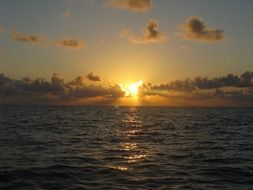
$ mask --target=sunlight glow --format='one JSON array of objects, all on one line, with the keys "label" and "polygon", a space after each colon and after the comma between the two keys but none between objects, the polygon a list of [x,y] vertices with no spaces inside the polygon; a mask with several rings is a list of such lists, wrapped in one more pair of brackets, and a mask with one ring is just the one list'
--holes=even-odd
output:
[{"label": "sunlight glow", "polygon": [[120,89],[125,92],[125,96],[130,97],[128,96],[132,97],[137,98],[138,96],[139,89],[143,84],[142,80],[140,80],[134,83],[131,83],[130,85],[126,87],[122,84],[120,84],[118,85],[122,88]]}]

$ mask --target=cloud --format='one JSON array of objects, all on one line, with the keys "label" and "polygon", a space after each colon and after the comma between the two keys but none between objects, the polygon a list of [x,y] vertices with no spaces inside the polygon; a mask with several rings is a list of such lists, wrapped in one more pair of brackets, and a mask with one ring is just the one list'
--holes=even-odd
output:
[{"label": "cloud", "polygon": [[177,91],[182,91],[189,92],[195,90],[196,86],[195,86],[194,82],[188,79],[187,80],[181,81],[180,80],[169,82],[171,83],[156,85],[149,85],[151,90],[159,90],[157,91],[161,90],[172,91],[172,90]]},{"label": "cloud", "polygon": [[136,12],[142,12],[150,10],[152,7],[152,0],[109,0],[107,1],[109,6],[116,8],[128,10]]},{"label": "cloud", "polygon": [[125,37],[129,40],[128,41],[134,44],[142,44],[159,43],[163,43],[167,41],[167,39],[164,33],[160,32],[158,29],[159,26],[157,21],[151,20],[147,23],[147,24],[142,36],[134,36],[131,31],[127,30],[123,30],[121,33],[121,37]]},{"label": "cloud", "polygon": [[228,74],[228,75],[224,77],[220,77],[212,79],[197,77],[194,82],[197,88],[204,89],[209,89],[227,87],[253,87],[253,72],[247,71],[238,76],[237,76],[233,74]]},{"label": "cloud", "polygon": [[70,82],[66,82],[58,75],[54,73],[52,76],[50,81],[38,78],[33,80],[28,77],[26,77],[21,80],[15,80],[8,77],[3,74],[0,74],[0,103],[9,103],[13,104],[18,103],[21,99],[23,103],[28,101],[34,104],[41,103],[45,104],[50,103],[50,104],[57,100],[57,103],[62,104],[71,100],[76,100],[90,98],[94,98],[99,97],[107,99],[116,99],[124,96],[124,93],[117,84],[110,85],[104,86],[98,85],[96,86],[92,85],[88,85],[83,82],[83,77],[79,76]]},{"label": "cloud", "polygon": [[224,35],[224,31],[219,29],[214,29],[206,25],[206,24],[202,18],[198,17],[194,16],[196,17],[189,17],[186,22],[182,25],[181,26],[181,30],[182,28],[184,38],[190,40],[194,40],[212,43],[223,40],[225,36]]},{"label": "cloud", "polygon": [[152,90],[163,90],[172,91],[172,90],[176,91],[191,92],[195,90],[204,90],[221,88],[232,87],[245,88],[243,87],[249,88],[253,88],[253,72],[247,71],[238,76],[233,74],[228,74],[227,76],[212,78],[214,79],[209,79],[206,77],[197,77],[193,80],[188,79],[180,81],[180,80],[169,82],[171,83],[156,85],[149,85]]},{"label": "cloud", "polygon": [[86,47],[84,42],[83,40],[71,37],[65,37],[65,38],[58,40],[57,43],[59,46],[68,48],[77,49],[82,49]]},{"label": "cloud", "polygon": [[96,75],[92,74],[94,73],[92,72],[90,73],[86,76],[87,78],[88,79],[92,81],[98,82],[96,81],[101,81],[100,77]]},{"label": "cloud", "polygon": [[73,81],[69,82],[69,85],[79,86],[83,85],[83,80],[84,82],[83,76],[77,76]]},{"label": "cloud", "polygon": [[[178,80],[163,84],[143,84],[139,89],[139,97],[138,102],[142,105],[160,105],[189,106],[253,106],[253,72],[247,71],[239,75],[229,74],[225,76],[209,79],[205,77],[197,77],[194,79]],[[20,80],[11,79],[3,74],[0,74],[0,104],[55,104],[108,104],[112,105],[126,99],[131,100],[131,97],[125,97],[125,93],[121,88],[119,84],[113,83],[108,83],[101,85],[93,85],[86,83],[83,76],[77,76],[74,80],[67,82],[57,74],[53,74],[49,81],[40,78],[32,79],[26,77]]]},{"label": "cloud", "polygon": [[65,37],[61,39],[57,40],[53,40],[48,38],[44,35],[26,34],[18,33],[15,29],[13,30],[12,31],[11,36],[12,40],[17,41],[15,42],[20,42],[33,44],[44,45],[48,45],[61,47],[73,49],[79,50],[77,49],[82,49],[86,48],[86,46],[83,40],[77,38],[71,37]]},{"label": "cloud", "polygon": [[13,28],[11,35],[12,40],[20,42],[30,43],[37,44],[45,44],[47,42],[47,38],[45,36],[41,35],[29,34],[25,34],[19,33],[14,29]]}]

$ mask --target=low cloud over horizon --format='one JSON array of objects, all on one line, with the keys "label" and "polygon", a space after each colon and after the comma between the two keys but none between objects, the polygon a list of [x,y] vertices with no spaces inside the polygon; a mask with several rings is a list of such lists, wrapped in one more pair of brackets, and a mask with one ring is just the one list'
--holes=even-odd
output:
[{"label": "low cloud over horizon", "polygon": [[142,44],[159,43],[163,43],[167,41],[167,38],[165,34],[159,31],[159,27],[158,22],[154,20],[150,20],[147,24],[144,30],[142,35],[140,36],[133,35],[131,31],[129,30],[123,30],[121,33],[121,37],[123,38],[127,38],[127,39],[130,43],[137,44]]},{"label": "low cloud over horizon", "polygon": [[182,34],[185,39],[189,40],[193,40],[205,42],[214,43],[222,40],[225,38],[224,31],[220,29],[215,29],[208,26],[201,17],[193,16],[191,17],[189,17],[185,23],[181,25]]},{"label": "low cloud over horizon", "polygon": [[153,4],[152,0],[107,0],[108,5],[115,8],[123,9],[136,12],[143,12],[147,11],[151,9]]},{"label": "low cloud over horizon", "polygon": [[[188,106],[196,104],[196,106],[232,106],[236,105],[253,106],[253,72],[247,71],[239,75],[229,74],[226,76],[209,79],[206,77],[197,77],[191,81],[190,79],[173,81],[165,84],[160,84],[144,83],[139,90],[139,99],[140,105],[151,105],[153,99],[156,105]],[[74,80],[67,82],[57,74],[53,74],[50,81],[38,78],[34,80],[26,77],[21,80],[12,79],[0,73],[0,104],[75,104],[81,105],[84,104],[98,105],[103,104],[112,105],[116,104],[120,99],[125,98],[125,93],[117,83],[113,83],[104,85],[100,84],[99,85],[89,84],[85,82],[83,76],[77,76]],[[93,76],[95,81],[100,81],[101,79],[92,73],[91,73],[86,76]],[[163,102],[159,102],[161,98]]]}]

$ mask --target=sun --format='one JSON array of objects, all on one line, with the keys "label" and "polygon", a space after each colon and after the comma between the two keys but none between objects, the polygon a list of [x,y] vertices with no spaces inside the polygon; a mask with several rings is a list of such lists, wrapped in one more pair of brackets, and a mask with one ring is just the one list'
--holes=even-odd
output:
[{"label": "sun", "polygon": [[133,83],[129,85],[129,89],[130,95],[135,96],[139,95],[138,94],[139,87],[142,86],[143,82],[141,80],[135,83]]},{"label": "sun", "polygon": [[143,84],[142,80],[138,81],[134,83],[129,84],[126,88],[124,85],[120,84],[119,84],[122,90],[123,91],[125,92],[125,96],[127,97],[131,97],[136,98],[138,97],[139,89]]}]

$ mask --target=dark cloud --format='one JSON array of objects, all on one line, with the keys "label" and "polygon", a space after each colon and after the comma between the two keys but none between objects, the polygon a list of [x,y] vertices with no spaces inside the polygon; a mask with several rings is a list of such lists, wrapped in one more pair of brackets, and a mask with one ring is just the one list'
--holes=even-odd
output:
[{"label": "dark cloud", "polygon": [[228,87],[236,87],[240,88],[241,87],[253,87],[253,72],[247,71],[238,76],[233,74],[229,74],[226,76],[222,77],[218,77],[211,79],[206,78],[208,77],[197,77],[193,80],[187,79],[188,80],[177,81],[173,81],[169,83],[165,84],[155,85],[150,85],[151,90],[162,90],[173,91],[171,90],[177,91],[181,91],[188,92],[200,89],[202,90],[205,89],[212,89]]},{"label": "dark cloud", "polygon": [[70,91],[69,95],[72,97],[84,98],[91,97],[97,97],[102,96],[102,97],[110,95],[109,90],[101,86],[95,86],[89,85],[91,86],[84,86],[75,88],[71,88]]},{"label": "dark cloud", "polygon": [[218,29],[214,29],[210,27],[205,24],[204,20],[199,17],[190,17],[181,27],[183,34],[186,39],[202,41],[207,42],[211,42],[211,43],[219,41],[224,39],[224,34],[223,30]]},{"label": "dark cloud", "polygon": [[57,44],[62,47],[64,47],[76,49],[81,49],[85,48],[85,44],[84,44],[83,40],[78,39],[70,37],[65,37],[67,38],[64,38],[58,41]]},{"label": "dark cloud", "polygon": [[55,74],[54,73],[51,79],[51,82],[46,81],[43,79],[39,79],[32,80],[27,77],[22,80],[14,80],[7,77],[2,74],[0,76],[0,96],[8,96],[29,95],[35,95],[48,94],[48,93],[57,95],[64,94],[64,83],[63,79],[61,79]]},{"label": "dark cloud", "polygon": [[127,30],[122,31],[121,33],[121,37],[125,37],[129,40],[128,41],[134,44],[141,44],[158,43],[163,43],[168,40],[167,39],[164,33],[163,33],[158,30],[158,26],[159,26],[157,21],[152,20],[148,22],[142,36],[134,36],[131,31]]},{"label": "dark cloud", "polygon": [[[53,74],[50,81],[38,78],[33,80],[28,77],[26,77],[21,80],[16,80],[8,78],[4,74],[0,74],[0,103],[6,103],[7,99],[14,103],[18,103],[14,100],[25,100],[35,104],[39,103],[43,103],[42,99],[46,105],[48,102],[53,103],[52,99],[53,100],[57,100],[58,104],[63,104],[67,101],[72,100],[76,100],[80,99],[101,97],[107,99],[113,98],[116,99],[124,96],[125,94],[118,85],[114,84],[105,86],[97,85],[88,85],[84,83],[82,75],[77,77],[71,82],[64,82],[64,80],[56,74]],[[34,102],[30,101],[34,100]]]},{"label": "dark cloud", "polygon": [[197,77],[194,82],[197,88],[204,89],[209,89],[227,87],[253,87],[253,72],[247,71],[239,76],[237,76],[232,74],[228,74],[228,75],[224,77],[220,77],[212,79]]},{"label": "dark cloud", "polygon": [[11,36],[12,40],[20,42],[30,43],[39,44],[43,44],[47,42],[47,40],[45,36],[41,35],[29,34],[25,34],[19,33],[15,30],[13,30],[11,34]]},{"label": "dark cloud", "polygon": [[83,80],[84,80],[83,76],[77,76],[74,80],[68,83],[70,85],[79,86],[83,85]]},{"label": "dark cloud", "polygon": [[247,71],[241,75],[240,78],[240,86],[245,87],[249,86],[253,86],[253,72]]},{"label": "dark cloud", "polygon": [[179,91],[191,91],[195,90],[195,87],[194,82],[188,79],[183,81],[178,81],[180,80],[169,82],[171,83],[157,85],[151,86],[149,87],[153,90],[163,90],[172,91],[170,90]]},{"label": "dark cloud", "polygon": [[100,77],[96,75],[92,74],[94,73],[92,72],[90,73],[86,76],[87,78],[88,79],[92,81],[98,82],[96,81],[101,81]]},{"label": "dark cloud", "polygon": [[110,7],[111,6],[117,8],[124,9],[137,12],[142,12],[150,10],[152,7],[152,0],[107,0]]}]

